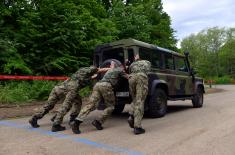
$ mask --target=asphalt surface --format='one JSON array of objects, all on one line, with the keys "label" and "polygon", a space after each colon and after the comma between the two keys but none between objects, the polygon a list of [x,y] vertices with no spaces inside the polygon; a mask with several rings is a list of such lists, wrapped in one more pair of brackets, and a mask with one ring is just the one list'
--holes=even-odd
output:
[{"label": "asphalt surface", "polygon": [[[98,131],[91,125],[91,121],[101,112],[97,111],[93,112],[81,126],[82,135],[74,135],[68,125],[68,118],[66,117],[63,124],[67,127],[66,131],[55,133],[50,132],[51,126],[50,115],[39,121],[41,127],[37,129],[32,129],[28,124],[29,117],[17,119],[5,120],[0,120],[0,155],[65,155],[95,154],[104,155],[122,154],[139,155],[149,154],[158,155],[235,155],[235,86],[226,85],[228,86],[217,86],[217,88],[221,88],[225,90],[223,92],[205,95],[204,107],[197,109],[192,108],[191,101],[185,101],[169,102],[169,112],[165,117],[158,119],[143,118],[143,126],[146,130],[146,133],[141,135],[134,135],[126,122],[128,115],[125,113],[119,116],[114,116],[107,121],[104,126],[104,130]],[[127,111],[128,105],[125,109]]]}]

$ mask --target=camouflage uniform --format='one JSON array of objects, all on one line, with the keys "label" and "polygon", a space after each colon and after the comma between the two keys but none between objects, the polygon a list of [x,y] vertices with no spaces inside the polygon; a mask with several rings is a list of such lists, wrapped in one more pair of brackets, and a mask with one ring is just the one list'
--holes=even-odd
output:
[{"label": "camouflage uniform", "polygon": [[78,94],[79,89],[80,89],[86,86],[91,80],[91,76],[98,71],[96,67],[84,67],[79,70],[75,73],[69,79],[58,85],[54,87],[50,94],[47,102],[40,111],[33,115],[33,118],[40,119],[52,109],[53,109],[55,105],[60,99],[64,97],[65,98],[61,108],[58,111],[55,118],[54,123],[53,125],[57,125],[62,123],[64,115],[69,111],[72,106],[73,106],[70,116],[72,117],[76,117],[79,113],[81,108],[82,103],[81,98]]},{"label": "camouflage uniform", "polygon": [[126,76],[122,68],[118,68],[120,67],[109,70],[99,82],[94,86],[93,91],[89,99],[89,103],[84,107],[83,108],[76,119],[82,122],[87,115],[92,111],[96,109],[97,105],[101,100],[103,97],[106,107],[101,115],[98,120],[102,125],[105,121],[111,114],[114,109],[115,101],[115,96],[113,90],[116,86],[118,82],[119,78]]},{"label": "camouflage uniform", "polygon": [[134,127],[137,128],[141,128],[141,122],[144,112],[144,104],[148,91],[148,79],[147,74],[150,70],[151,68],[151,64],[149,61],[143,60],[139,60],[134,62],[133,62],[130,67],[130,73],[131,73],[129,77],[129,90],[132,97],[131,110],[129,111],[130,115],[133,115],[134,117]]}]

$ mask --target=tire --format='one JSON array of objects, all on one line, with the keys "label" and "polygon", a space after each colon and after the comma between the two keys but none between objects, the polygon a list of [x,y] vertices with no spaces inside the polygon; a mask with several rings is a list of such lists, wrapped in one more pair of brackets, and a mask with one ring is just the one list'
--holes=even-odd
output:
[{"label": "tire", "polygon": [[[117,67],[119,67],[123,64],[118,60],[114,59],[108,59],[104,61],[99,67],[101,68],[105,68],[110,66],[112,60],[113,61],[116,63]],[[102,79],[105,73],[99,73],[97,77],[98,80]]]},{"label": "tire", "polygon": [[193,96],[192,103],[194,108],[201,108],[203,105],[203,99],[204,101],[203,96],[203,92],[202,88],[198,87],[197,90],[196,94]]},{"label": "tire", "polygon": [[159,118],[165,116],[165,115],[167,111],[167,97],[166,93],[163,89],[159,88],[157,88],[154,95],[152,96],[150,101],[148,105],[148,109],[147,114],[149,117],[155,118]]},{"label": "tire", "polygon": [[121,114],[124,109],[125,105],[126,104],[117,104],[116,103],[115,108],[113,112],[113,114]]}]

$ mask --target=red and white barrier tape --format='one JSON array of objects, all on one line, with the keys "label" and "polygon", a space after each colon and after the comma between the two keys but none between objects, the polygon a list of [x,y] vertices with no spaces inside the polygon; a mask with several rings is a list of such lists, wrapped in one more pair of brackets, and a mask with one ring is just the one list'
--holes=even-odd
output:
[{"label": "red and white barrier tape", "polygon": [[4,75],[0,75],[0,80],[66,80],[69,78],[65,76],[62,77],[50,76],[20,76]]}]

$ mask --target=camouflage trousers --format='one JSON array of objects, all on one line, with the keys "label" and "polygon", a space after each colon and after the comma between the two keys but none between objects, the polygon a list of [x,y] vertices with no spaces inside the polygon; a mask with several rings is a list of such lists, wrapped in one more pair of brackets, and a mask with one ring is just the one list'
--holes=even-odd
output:
[{"label": "camouflage trousers", "polygon": [[131,74],[129,78],[129,89],[132,99],[131,107],[129,113],[134,116],[134,127],[139,128],[141,127],[141,121],[143,117],[144,111],[144,105],[145,101],[148,91],[148,78],[146,74],[142,73],[138,73],[134,74]]},{"label": "camouflage trousers", "polygon": [[98,82],[94,87],[91,95],[89,99],[89,100],[88,104],[84,106],[76,119],[83,121],[91,111],[95,110],[101,100],[104,99],[104,104],[105,102],[106,107],[103,111],[103,112],[99,118],[98,121],[103,124],[108,117],[110,116],[114,109],[115,102],[115,98],[112,86],[110,83],[106,82]]},{"label": "camouflage trousers", "polygon": [[54,108],[55,104],[57,104],[59,100],[63,99],[64,97],[64,101],[62,106],[59,110],[56,115],[55,121],[53,122],[61,123],[63,120],[64,115],[72,108],[70,115],[71,116],[76,116],[79,114],[81,107],[82,103],[81,99],[79,95],[77,95],[77,91],[73,90],[68,91],[63,85],[59,86],[55,86],[52,90],[46,103],[40,110],[33,115],[34,118],[39,119],[40,119],[45,115],[51,110]]}]

